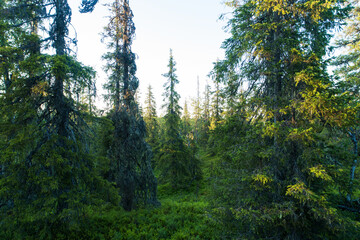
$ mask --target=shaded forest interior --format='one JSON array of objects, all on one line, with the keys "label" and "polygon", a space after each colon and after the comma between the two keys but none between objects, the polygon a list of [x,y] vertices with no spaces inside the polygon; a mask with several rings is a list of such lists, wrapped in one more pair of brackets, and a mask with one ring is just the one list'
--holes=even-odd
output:
[{"label": "shaded forest interior", "polygon": [[[208,72],[212,82],[190,102],[181,105],[177,86],[181,80],[177,75],[176,52],[170,49],[167,72],[159,77],[164,83],[162,108],[165,114],[159,116],[152,85],[148,86],[144,103],[140,103],[136,96],[140,80],[136,76],[136,54],[131,50],[136,30],[129,0],[112,0],[108,5],[110,16],[102,34],[107,51],[103,56],[107,78],[103,86],[106,91],[105,99],[111,109],[105,113],[96,107],[95,70],[78,61],[74,52],[77,42],[69,33],[72,11],[67,0],[0,0],[0,239],[290,239],[360,239],[360,173],[358,168],[360,129],[360,2],[356,0],[292,0],[288,1],[266,0],[228,0],[224,3],[233,11],[226,28],[229,33],[222,46],[225,52],[224,59],[216,61]],[[102,0],[82,0],[79,11],[89,15]]]}]

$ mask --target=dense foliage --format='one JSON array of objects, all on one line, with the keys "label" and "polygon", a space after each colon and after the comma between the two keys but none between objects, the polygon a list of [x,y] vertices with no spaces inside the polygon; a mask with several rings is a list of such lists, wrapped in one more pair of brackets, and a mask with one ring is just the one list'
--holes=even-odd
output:
[{"label": "dense foliage", "polygon": [[[227,26],[229,38],[224,41],[225,58],[215,63],[209,75],[214,82],[206,85],[203,96],[199,90],[191,105],[180,106],[180,95],[176,90],[178,79],[174,57],[171,49],[164,87],[163,117],[158,115],[152,86],[147,87],[143,116],[136,98],[139,80],[136,76],[136,58],[131,47],[136,32],[129,0],[114,0],[108,4],[110,15],[102,37],[109,50],[103,57],[108,78],[104,86],[111,110],[100,117],[94,105],[94,70],[77,61],[72,51],[76,41],[69,33],[72,12],[66,0],[1,0],[0,8],[0,239],[358,239],[360,235],[360,183],[358,163],[360,130],[359,71],[359,26],[359,1],[295,0],[287,1],[265,0],[231,0],[224,3],[233,10]],[[79,10],[83,13],[92,13],[99,0],[82,0]],[[340,29],[334,42],[331,34]]]},{"label": "dense foliage", "polygon": [[[70,23],[71,11],[66,1],[4,1],[1,6],[3,28],[1,54],[4,59],[2,63],[1,79],[5,87],[1,92],[1,167],[0,196],[1,232],[6,239],[25,238],[38,234],[39,238],[51,238],[55,236],[56,229],[76,227],[79,225],[79,217],[86,213],[85,209],[91,205],[104,204],[100,191],[111,192],[110,187],[94,173],[93,157],[87,150],[87,134],[83,123],[86,118],[86,106],[79,101],[79,96],[93,86],[94,71],[78,62],[70,53],[68,38],[68,27]],[[39,32],[40,26],[47,35],[46,39],[40,39]],[[52,48],[54,54],[43,54],[42,48]]]},{"label": "dense foliage", "polygon": [[113,51],[107,53],[104,57],[108,63],[105,69],[110,73],[109,82],[104,86],[108,91],[108,98],[113,106],[113,111],[109,114],[113,122],[114,127],[113,134],[113,141],[108,149],[110,161],[109,180],[116,183],[122,199],[122,205],[128,212],[140,204],[158,204],[156,195],[157,181],[153,173],[151,165],[151,150],[149,146],[145,141],[146,130],[144,121],[141,115],[135,100],[135,95],[138,85],[138,80],[135,75],[136,70],[135,55],[131,50],[131,46],[135,32],[135,27],[132,20],[133,16],[128,0],[116,0],[110,6],[112,15],[110,17],[108,26],[105,29],[104,37],[108,39],[108,48]]},{"label": "dense foliage", "polygon": [[[221,212],[222,220],[228,223],[229,237],[240,237],[246,239],[344,239],[354,238],[358,232],[357,224],[340,206],[352,203],[344,202],[345,196],[352,186],[353,182],[344,185],[344,181],[348,175],[351,156],[338,145],[341,130],[355,124],[357,107],[353,107],[354,100],[349,92],[341,93],[327,72],[325,55],[328,51],[330,39],[329,31],[345,18],[349,9],[340,3],[320,2],[301,2],[294,1],[272,5],[273,1],[245,2],[231,1],[235,17],[229,21],[229,26],[232,36],[223,43],[227,54],[225,60],[217,62],[213,72],[216,80],[225,84],[225,95],[238,95],[238,105],[232,106],[233,110],[224,123],[215,130],[217,137],[217,147],[226,150],[221,152],[222,160],[218,170],[219,178],[215,181],[214,196],[217,203],[225,207]],[[248,87],[242,92],[238,94],[239,88],[245,81]],[[341,142],[344,148],[347,143]]]},{"label": "dense foliage", "polygon": [[175,87],[179,82],[176,75],[176,64],[173,57],[172,50],[170,50],[169,69],[168,73],[162,75],[167,78],[167,82],[164,85],[165,89],[164,96],[166,110],[166,114],[164,117],[164,133],[161,142],[159,158],[157,165],[161,172],[161,179],[165,183],[170,183],[175,188],[180,188],[189,187],[191,183],[199,178],[201,174],[198,160],[190,150],[190,148],[186,145],[183,137],[180,133],[180,106],[178,102],[180,97],[178,93],[176,92]]}]

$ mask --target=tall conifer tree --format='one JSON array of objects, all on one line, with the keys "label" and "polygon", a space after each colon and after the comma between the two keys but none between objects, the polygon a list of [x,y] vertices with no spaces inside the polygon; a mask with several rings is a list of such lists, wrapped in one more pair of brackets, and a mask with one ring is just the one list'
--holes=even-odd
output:
[{"label": "tall conifer tree", "polygon": [[151,146],[153,155],[152,160],[152,165],[154,169],[156,166],[157,158],[159,153],[160,141],[160,127],[158,121],[157,113],[156,108],[156,104],[151,85],[149,84],[147,93],[145,99],[144,120],[146,124],[147,134],[146,140],[149,145]]},{"label": "tall conifer tree", "polygon": [[108,62],[106,68],[110,76],[108,83],[104,86],[108,89],[108,98],[113,106],[113,111],[111,115],[114,126],[114,141],[110,150],[110,158],[112,159],[111,170],[111,180],[116,182],[116,184],[119,189],[122,200],[122,205],[125,210],[131,210],[140,204],[158,204],[156,194],[157,186],[157,182],[151,166],[151,150],[149,146],[145,141],[146,133],[146,127],[134,97],[138,86],[138,80],[135,75],[136,71],[135,56],[131,49],[132,42],[134,38],[135,28],[133,21],[133,14],[128,0],[115,0],[110,6],[111,14],[109,23],[105,30],[104,36],[108,39],[108,47],[110,51],[104,57]]},{"label": "tall conifer tree", "polygon": [[205,145],[207,142],[209,137],[210,117],[210,101],[211,95],[210,97],[211,92],[210,85],[206,83],[205,87],[203,104],[202,109],[202,115],[200,123],[201,126],[200,131],[200,143],[201,145]]},{"label": "tall conifer tree", "polygon": [[168,66],[169,71],[162,75],[167,78],[167,82],[164,84],[165,90],[164,95],[163,93],[165,103],[163,107],[166,108],[165,123],[165,131],[160,151],[160,157],[158,167],[161,171],[162,180],[165,182],[169,182],[174,188],[181,188],[189,186],[192,181],[200,177],[200,169],[197,160],[191,154],[180,134],[180,110],[179,101],[180,95],[176,92],[175,87],[179,82],[176,73],[176,63],[173,57],[172,51],[170,48],[170,57]]},{"label": "tall conifer tree", "polygon": [[[57,229],[66,229],[71,226],[81,224],[77,217],[84,213],[84,207],[94,202],[97,197],[94,189],[104,183],[94,174],[93,169],[92,159],[87,152],[86,133],[82,109],[75,96],[93,86],[94,71],[76,61],[75,57],[70,55],[71,49],[68,32],[71,16],[71,10],[66,0],[45,0],[43,1],[10,1],[4,10],[7,20],[11,26],[10,31],[19,34],[17,38],[11,37],[11,48],[19,46],[22,50],[9,84],[7,94],[2,98],[1,119],[1,135],[4,141],[1,147],[4,154],[1,160],[5,167],[0,189],[9,189],[0,192],[1,198],[5,199],[6,204],[1,206],[1,216],[5,223],[0,226],[8,229],[8,237],[17,238],[12,230],[16,228],[21,237],[36,236],[41,233],[43,238],[56,238],[56,234],[62,234]],[[41,53],[44,48],[51,48],[53,55]],[[48,35],[42,40],[38,32],[39,28]]]},{"label": "tall conifer tree", "polygon": [[181,121],[181,135],[186,139],[187,143],[188,146],[189,144],[190,139],[195,140],[192,138],[194,138],[192,129],[191,124],[191,118],[190,113],[188,107],[187,100],[185,100],[182,116]]},{"label": "tall conifer tree", "polygon": [[223,100],[221,96],[221,91],[219,82],[215,81],[215,89],[213,93],[213,95],[211,107],[210,111],[211,119],[211,123],[213,129],[218,123],[221,119],[221,115],[223,110],[222,107]]},{"label": "tall conifer tree", "polygon": [[153,149],[157,148],[159,137],[159,126],[157,121],[157,117],[156,104],[151,85],[149,85],[147,91],[145,99],[144,116],[144,120],[146,124],[147,132],[147,141]]},{"label": "tall conifer tree", "polygon": [[[335,98],[335,92],[331,87],[331,82],[326,70],[324,59],[330,39],[329,31],[347,14],[340,3],[332,3],[325,1],[295,1],[275,4],[271,1],[240,1],[234,0],[227,3],[234,8],[233,17],[229,23],[232,36],[223,43],[226,53],[225,60],[218,62],[215,67],[216,78],[226,84],[227,97],[238,96],[242,83],[247,82],[248,88],[246,92],[242,92],[239,100],[223,129],[223,149],[227,148],[222,158],[224,169],[223,175],[228,193],[239,192],[224,200],[225,193],[219,188],[221,200],[232,208],[239,208],[233,212],[239,225],[233,229],[241,236],[253,238],[306,239],[322,237],[344,237],[341,227],[335,229],[328,219],[339,224],[346,222],[339,211],[334,210],[330,189],[336,189],[331,180],[337,173],[332,172],[331,165],[326,161],[324,156],[335,157],[334,153],[328,152],[313,140],[330,126],[329,111],[341,112],[330,107],[330,99]],[[256,217],[247,218],[254,213],[269,217],[269,221]],[[288,214],[286,210],[290,204],[292,213]],[[249,225],[245,224],[250,224],[252,231],[247,231]]]},{"label": "tall conifer tree", "polygon": [[[338,86],[341,90],[343,94],[350,93],[352,101],[347,104],[357,110],[357,114],[356,119],[359,119],[359,114],[360,116],[358,101],[360,94],[360,31],[359,27],[360,21],[360,10],[359,1],[357,0],[352,2],[354,6],[348,19],[347,20],[348,24],[341,39],[336,44],[344,50],[341,55],[337,57],[333,64],[338,67],[335,72],[340,81],[338,82]],[[350,170],[350,175],[347,193],[347,198],[348,204],[353,205],[353,201],[357,201],[353,195],[356,188],[355,185],[360,176],[356,176],[356,171],[358,164],[358,159],[359,153],[358,146],[358,142],[360,138],[360,123],[358,120],[353,122],[345,128],[343,130],[348,136],[352,143],[353,147],[353,159]]]}]

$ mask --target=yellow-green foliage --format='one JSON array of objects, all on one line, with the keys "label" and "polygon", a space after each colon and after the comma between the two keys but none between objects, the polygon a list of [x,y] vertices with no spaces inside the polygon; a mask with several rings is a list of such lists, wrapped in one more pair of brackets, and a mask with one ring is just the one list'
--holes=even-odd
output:
[{"label": "yellow-green foliage", "polygon": [[251,2],[258,7],[257,8],[256,12],[259,16],[263,11],[271,11],[275,12],[280,15],[292,15],[293,17],[300,16],[305,16],[310,15],[315,22],[321,20],[321,14],[330,8],[334,5],[335,1],[329,0],[323,1],[315,0],[307,1],[303,3],[297,2],[294,3],[286,0],[255,0]]},{"label": "yellow-green foliage", "polygon": [[306,187],[305,183],[301,182],[299,182],[293,185],[289,185],[287,189],[286,194],[288,196],[294,197],[294,198],[299,200],[299,201],[304,203],[305,202],[310,201],[314,198],[315,194],[309,189]]},{"label": "yellow-green foliage", "polygon": [[330,181],[332,180],[331,176],[328,175],[328,174],[322,165],[318,165],[314,167],[312,167],[309,169],[310,173],[313,177],[321,179],[326,181]]},{"label": "yellow-green foliage", "polygon": [[270,190],[270,183],[273,182],[273,179],[270,177],[266,175],[262,174],[257,174],[251,177],[253,181],[252,185],[256,190],[260,190],[264,188],[269,188]]},{"label": "yellow-green foliage", "polygon": [[305,142],[311,142],[314,140],[312,134],[313,136],[313,128],[309,127],[311,128],[305,129],[301,129],[295,128],[291,129],[290,134],[289,132],[288,138],[289,140]]}]

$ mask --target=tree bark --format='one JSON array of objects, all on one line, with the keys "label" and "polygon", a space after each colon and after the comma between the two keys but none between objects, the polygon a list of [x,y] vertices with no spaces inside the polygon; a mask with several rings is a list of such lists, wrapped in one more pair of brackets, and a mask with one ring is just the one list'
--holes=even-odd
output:
[{"label": "tree bark", "polygon": [[[67,137],[68,135],[67,129],[68,125],[68,115],[69,111],[66,103],[63,91],[66,74],[64,65],[60,65],[55,75],[54,92],[54,107],[56,114],[55,119],[55,123],[57,128],[57,132],[60,136]],[[64,56],[66,52],[66,43],[65,38],[67,30],[66,14],[66,8],[68,8],[68,4],[66,0],[57,0],[55,5],[56,11],[55,23],[54,30],[54,45],[56,52],[56,56]]]},{"label": "tree bark", "polygon": [[348,133],[353,143],[353,147],[354,159],[353,164],[351,168],[350,175],[349,188],[349,192],[347,196],[347,199],[350,203],[352,200],[353,186],[353,182],[355,178],[355,173],[357,165],[358,149],[358,144],[356,131],[353,130],[352,127]]}]

